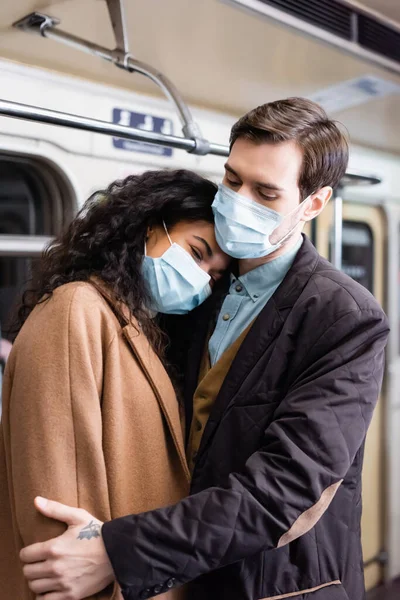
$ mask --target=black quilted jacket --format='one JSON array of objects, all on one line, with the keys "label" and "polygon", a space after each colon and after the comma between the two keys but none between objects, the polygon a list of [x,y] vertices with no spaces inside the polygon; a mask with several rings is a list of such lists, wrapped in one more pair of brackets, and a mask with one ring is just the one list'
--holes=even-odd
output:
[{"label": "black quilted jacket", "polygon": [[[374,298],[363,288],[320,257],[306,238],[292,266],[283,282],[257,319],[241,347],[222,387],[205,430],[196,464],[190,497],[171,507],[115,520],[104,525],[103,534],[106,547],[126,600],[151,597],[187,582],[193,581],[190,600],[251,600],[291,598],[313,600],[363,600],[364,589],[360,535],[361,497],[361,474],[365,436],[378,396],[384,369],[384,350],[388,333],[387,319]],[[186,405],[191,404],[207,329],[205,315],[212,307],[213,300],[191,317],[192,327],[176,328],[182,339],[188,338],[191,348],[184,354],[188,361],[185,386]]]}]

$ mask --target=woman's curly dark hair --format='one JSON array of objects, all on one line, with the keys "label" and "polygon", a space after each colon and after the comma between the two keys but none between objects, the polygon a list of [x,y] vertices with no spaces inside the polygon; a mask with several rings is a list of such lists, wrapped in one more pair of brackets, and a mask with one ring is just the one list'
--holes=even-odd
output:
[{"label": "woman's curly dark hair", "polygon": [[156,351],[162,354],[162,336],[146,309],[149,304],[149,294],[141,270],[146,234],[149,226],[164,222],[169,230],[180,221],[202,221],[214,222],[211,206],[217,189],[215,184],[192,172],[184,170],[165,171],[149,171],[139,175],[132,175],[123,180],[114,182],[105,190],[94,193],[86,202],[83,207],[65,231],[48,246],[35,269],[28,287],[24,293],[13,330],[18,332],[36,304],[46,301],[55,289],[69,282],[86,281],[96,276],[108,284],[116,300],[124,303],[139,322]]}]

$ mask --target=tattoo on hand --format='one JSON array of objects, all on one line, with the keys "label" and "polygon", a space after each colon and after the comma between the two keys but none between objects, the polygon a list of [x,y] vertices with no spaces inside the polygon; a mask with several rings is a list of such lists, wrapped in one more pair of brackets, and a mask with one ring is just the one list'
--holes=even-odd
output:
[{"label": "tattoo on hand", "polygon": [[94,537],[100,537],[101,525],[97,523],[92,520],[88,525],[81,530],[79,534],[77,539],[91,539]]}]

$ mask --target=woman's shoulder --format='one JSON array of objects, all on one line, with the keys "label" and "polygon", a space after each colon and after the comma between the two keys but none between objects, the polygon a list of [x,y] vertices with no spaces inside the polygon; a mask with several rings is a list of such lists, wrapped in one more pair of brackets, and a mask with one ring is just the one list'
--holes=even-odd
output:
[{"label": "woman's shoulder", "polygon": [[78,303],[83,306],[88,305],[93,307],[93,303],[101,305],[104,304],[104,300],[96,287],[89,281],[74,281],[60,286],[55,289],[52,294],[55,303],[59,304],[65,304]]},{"label": "woman's shoulder", "polygon": [[34,339],[36,344],[44,344],[65,338],[71,339],[98,338],[105,342],[114,337],[119,325],[114,313],[104,297],[90,282],[70,282],[56,288],[50,296],[41,300],[35,307],[24,324],[16,339],[16,344],[26,346],[29,340]]},{"label": "woman's shoulder", "polygon": [[31,314],[28,318],[28,322],[35,320],[37,324],[42,321],[44,325],[62,327],[63,323],[71,325],[75,323],[80,327],[93,325],[98,322],[107,322],[114,328],[118,323],[108,300],[101,292],[98,287],[87,281],[75,281],[57,287],[48,298],[42,299],[36,306]]}]

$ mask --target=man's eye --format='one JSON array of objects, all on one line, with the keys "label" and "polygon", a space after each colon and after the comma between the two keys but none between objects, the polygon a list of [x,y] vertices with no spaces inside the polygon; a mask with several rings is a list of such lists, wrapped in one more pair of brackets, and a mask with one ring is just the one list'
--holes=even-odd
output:
[{"label": "man's eye", "polygon": [[266,194],[261,191],[259,191],[259,194],[263,199],[268,200],[276,200],[277,198],[277,196],[275,195],[270,195]]},{"label": "man's eye", "polygon": [[236,181],[233,181],[228,178],[226,178],[226,181],[231,187],[240,186],[240,183]]}]

